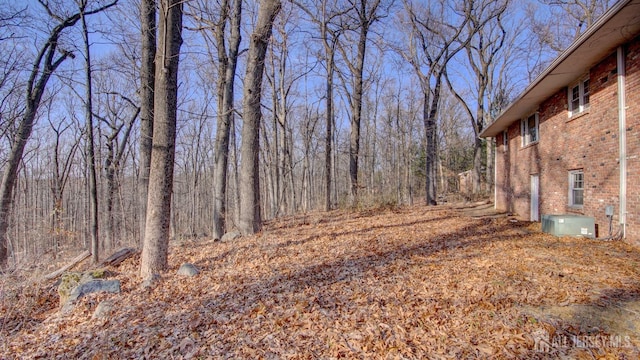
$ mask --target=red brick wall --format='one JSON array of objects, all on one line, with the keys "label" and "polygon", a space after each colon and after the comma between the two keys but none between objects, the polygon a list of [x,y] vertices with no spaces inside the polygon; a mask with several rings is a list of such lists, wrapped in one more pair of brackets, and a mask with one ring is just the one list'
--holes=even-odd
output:
[{"label": "red brick wall", "polygon": [[[569,118],[567,108],[567,87],[563,89],[538,106],[540,142],[523,147],[520,132],[520,123],[516,122],[508,128],[509,145],[506,151],[501,134],[497,138],[498,149],[496,159],[497,174],[496,183],[496,208],[514,212],[524,220],[530,219],[530,175],[537,174],[540,178],[540,214],[582,214],[594,217],[598,226],[600,238],[608,235],[609,222],[605,215],[605,206],[614,205],[614,231],[616,230],[620,215],[619,186],[620,182],[619,151],[618,92],[616,54],[615,52],[589,70],[590,88],[590,105],[587,111]],[[637,38],[626,47],[626,80],[627,124],[626,129],[628,158],[627,163],[628,174],[627,187],[627,240],[640,246],[640,38]],[[584,206],[580,208],[568,207],[569,171],[577,169],[584,170]]]},{"label": "red brick wall", "polygon": [[636,245],[640,245],[640,36],[626,48],[626,103],[627,107],[626,116],[627,169],[627,238]]}]

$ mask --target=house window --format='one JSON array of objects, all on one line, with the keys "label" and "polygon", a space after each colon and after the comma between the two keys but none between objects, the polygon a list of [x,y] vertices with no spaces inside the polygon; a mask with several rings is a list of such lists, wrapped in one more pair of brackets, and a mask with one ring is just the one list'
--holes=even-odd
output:
[{"label": "house window", "polygon": [[526,118],[521,121],[521,125],[522,147],[538,141],[539,139],[539,124],[538,115],[539,114],[535,113]]},{"label": "house window", "polygon": [[576,207],[582,207],[584,202],[583,196],[584,194],[584,174],[583,170],[574,170],[569,172],[569,206]]},{"label": "house window", "polygon": [[508,131],[506,130],[504,130],[502,134],[503,144],[505,152],[506,151],[508,151],[508,146],[509,142],[508,135]]},{"label": "house window", "polygon": [[587,78],[581,80],[573,85],[569,87],[569,102],[568,106],[569,110],[569,115],[570,117],[583,112],[588,109],[589,105],[590,98],[589,79]]}]

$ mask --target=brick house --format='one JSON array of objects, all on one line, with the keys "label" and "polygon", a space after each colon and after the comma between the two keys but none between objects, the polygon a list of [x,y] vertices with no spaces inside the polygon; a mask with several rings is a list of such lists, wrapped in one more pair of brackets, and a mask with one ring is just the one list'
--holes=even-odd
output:
[{"label": "brick house", "polygon": [[598,236],[603,238],[609,234],[609,219],[605,213],[606,206],[613,206],[613,232],[620,230],[627,241],[640,246],[640,0],[620,0],[566,50],[491,124],[479,136],[496,138],[497,150],[495,156],[495,208],[515,213],[526,220],[539,221],[542,214],[579,214],[594,217]]}]

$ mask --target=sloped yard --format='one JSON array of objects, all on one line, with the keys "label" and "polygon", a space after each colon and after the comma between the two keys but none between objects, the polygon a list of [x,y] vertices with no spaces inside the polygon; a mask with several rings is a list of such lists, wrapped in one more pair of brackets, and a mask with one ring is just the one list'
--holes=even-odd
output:
[{"label": "sloped yard", "polygon": [[[553,237],[539,232],[539,225],[512,221],[504,217],[469,216],[456,207],[414,207],[350,213],[344,212],[319,213],[283,219],[268,224],[262,234],[228,243],[207,241],[175,243],[170,252],[171,269],[157,288],[148,292],[141,290],[136,257],[111,270],[124,284],[121,295],[94,295],[82,299],[71,315],[57,312],[57,296],[51,283],[36,283],[4,277],[0,317],[0,358],[175,358],[322,359],[339,358],[374,359],[547,358],[636,358],[640,357],[640,251],[624,243]],[[117,304],[108,318],[91,319],[98,302],[108,298]],[[174,274],[183,262],[194,263],[202,272],[191,279]]]}]

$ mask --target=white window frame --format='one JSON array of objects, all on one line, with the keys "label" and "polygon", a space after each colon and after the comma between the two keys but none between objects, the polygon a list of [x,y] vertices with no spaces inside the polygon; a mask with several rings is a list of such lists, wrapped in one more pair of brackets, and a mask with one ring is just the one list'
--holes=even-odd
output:
[{"label": "white window frame", "polygon": [[[532,114],[521,120],[521,130],[522,146],[524,147],[538,142],[540,138],[539,125],[539,116],[537,112]],[[532,118],[533,116],[535,120],[535,125],[534,129],[535,133],[535,139],[532,140],[532,130],[529,125],[529,122]]]},{"label": "white window frame", "polygon": [[570,117],[583,113],[589,109],[590,101],[591,84],[588,76],[582,78],[578,81],[572,84],[568,88],[568,112]]},{"label": "white window frame", "polygon": [[[582,208],[584,204],[584,192],[585,186],[584,182],[585,178],[583,169],[577,169],[569,171],[568,184],[568,206],[575,208]],[[576,203],[576,199],[574,193],[576,191],[582,191],[582,203]],[[578,183],[576,177],[580,175],[580,180],[579,182],[582,187],[576,187],[577,183]]]}]

